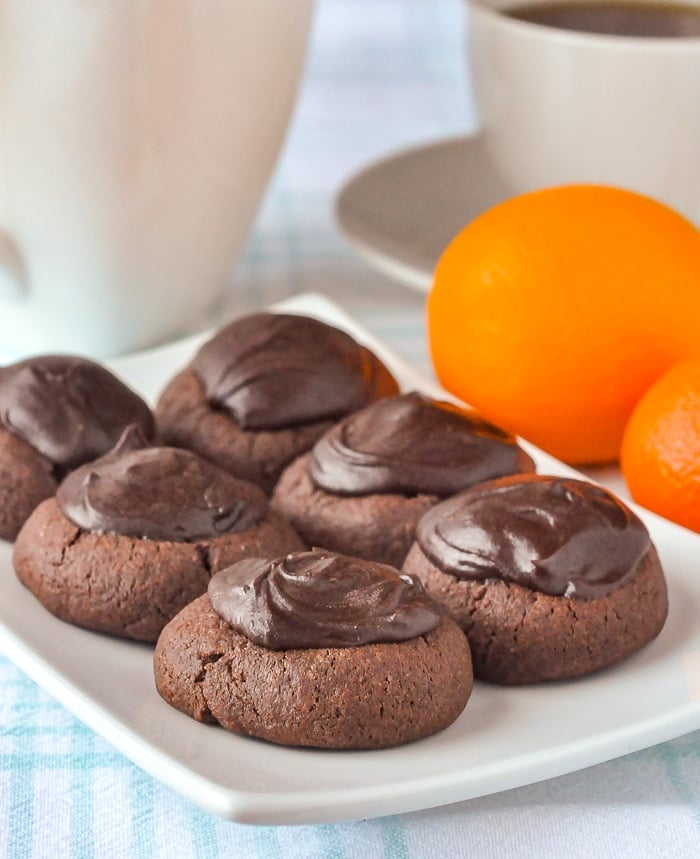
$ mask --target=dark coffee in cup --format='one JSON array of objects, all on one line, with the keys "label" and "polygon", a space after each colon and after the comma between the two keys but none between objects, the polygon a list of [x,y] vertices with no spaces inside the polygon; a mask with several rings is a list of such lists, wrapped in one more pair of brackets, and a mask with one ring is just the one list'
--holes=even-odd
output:
[{"label": "dark coffee in cup", "polygon": [[515,19],[545,26],[574,31],[606,35],[657,38],[700,38],[700,7],[688,4],[628,2],[621,0],[594,0],[590,3],[583,0],[572,0],[572,2],[531,3],[506,11],[506,15]]}]

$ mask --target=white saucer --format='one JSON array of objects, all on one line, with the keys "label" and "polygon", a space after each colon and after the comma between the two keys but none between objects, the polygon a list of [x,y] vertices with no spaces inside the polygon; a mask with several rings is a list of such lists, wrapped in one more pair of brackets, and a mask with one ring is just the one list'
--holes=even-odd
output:
[{"label": "white saucer", "polygon": [[347,239],[367,261],[408,286],[423,291],[429,290],[434,267],[444,247],[459,230],[480,213],[510,196],[495,174],[477,135],[444,140],[395,154],[367,167],[347,182],[337,196],[335,213],[338,225]]}]

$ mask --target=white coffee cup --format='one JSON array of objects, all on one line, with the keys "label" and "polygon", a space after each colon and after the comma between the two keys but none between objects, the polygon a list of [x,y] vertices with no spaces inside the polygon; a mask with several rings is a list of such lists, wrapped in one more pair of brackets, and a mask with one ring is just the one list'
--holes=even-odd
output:
[{"label": "white coffee cup", "polygon": [[[666,203],[700,225],[700,38],[657,38],[596,35],[534,24],[509,17],[503,11],[533,4],[533,0],[468,0],[470,72],[483,144],[495,169],[513,194],[566,183],[601,183],[636,190]],[[649,0],[658,5],[666,0]],[[698,4],[700,0],[682,0]]]},{"label": "white coffee cup", "polygon": [[135,349],[175,336],[214,305],[244,241],[278,154],[301,75],[313,0],[0,0],[0,61],[3,71],[0,89],[0,351],[6,359],[34,352],[69,351],[103,357]]}]

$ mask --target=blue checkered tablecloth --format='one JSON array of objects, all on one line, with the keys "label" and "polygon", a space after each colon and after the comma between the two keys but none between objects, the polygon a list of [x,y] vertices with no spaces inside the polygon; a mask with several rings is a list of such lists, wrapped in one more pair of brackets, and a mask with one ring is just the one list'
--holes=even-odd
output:
[{"label": "blue checkered tablecloth", "polygon": [[[422,857],[538,857],[660,857],[700,857],[700,732],[574,774],[484,798],[417,813],[336,825],[267,827],[230,823],[205,812],[147,775],[81,723],[4,658],[0,656],[0,857],[234,857],[238,859],[380,857],[415,859]],[[355,170],[393,150],[469,131],[472,112],[463,70],[462,11],[459,0],[319,0],[304,84],[286,146],[243,257],[231,279],[226,310],[241,313],[308,290],[325,293],[419,369],[427,370],[422,297],[372,270],[349,250],[332,221],[334,192]]]}]

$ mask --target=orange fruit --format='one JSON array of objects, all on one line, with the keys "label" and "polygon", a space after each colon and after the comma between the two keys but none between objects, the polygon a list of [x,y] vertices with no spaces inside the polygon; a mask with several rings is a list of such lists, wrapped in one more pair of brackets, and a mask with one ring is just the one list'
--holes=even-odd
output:
[{"label": "orange fruit", "polygon": [[443,386],[497,423],[567,461],[579,464],[616,460],[625,424],[642,393],[669,367],[700,348],[700,233],[692,224],[666,206],[638,194],[610,187],[577,185],[552,188],[518,196],[492,208],[467,225],[447,247],[437,265],[427,305],[428,332],[433,366]]},{"label": "orange fruit", "polygon": [[684,526],[700,532],[700,358],[694,358],[678,364],[661,377],[643,396],[634,410],[624,433],[620,461],[622,471],[632,497],[642,505]]}]

